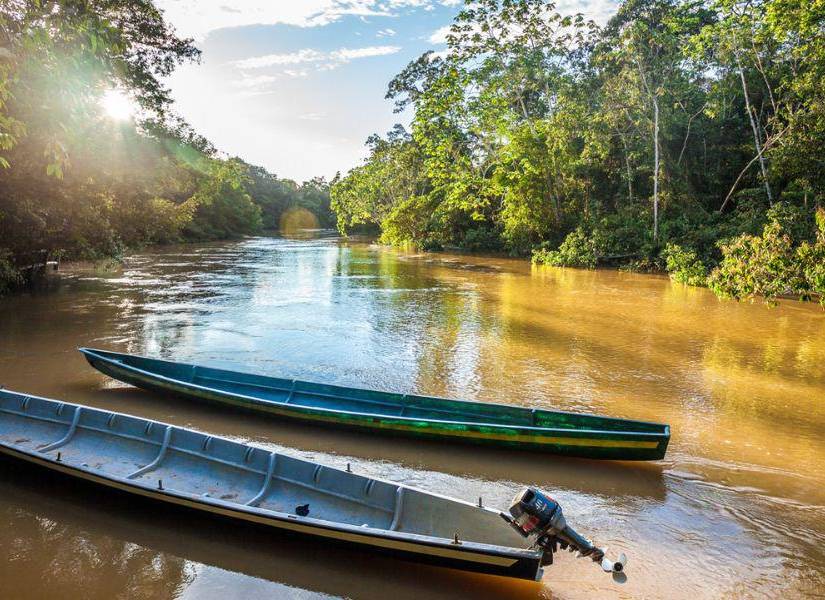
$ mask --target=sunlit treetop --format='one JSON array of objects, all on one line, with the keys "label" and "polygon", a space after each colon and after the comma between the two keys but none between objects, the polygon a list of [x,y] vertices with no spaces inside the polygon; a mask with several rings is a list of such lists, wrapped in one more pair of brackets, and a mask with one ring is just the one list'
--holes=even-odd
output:
[{"label": "sunlit treetop", "polygon": [[[0,4],[0,24],[4,34],[2,44],[6,52],[0,67],[0,114],[13,117],[16,124],[24,129],[27,143],[40,143],[49,159],[52,173],[59,173],[69,160],[72,139],[78,137],[90,124],[90,120],[103,112],[112,119],[123,120],[136,114],[139,106],[143,114],[166,118],[172,102],[168,90],[162,82],[180,63],[198,59],[199,52],[190,39],[180,39],[150,0],[69,0],[60,2],[31,0],[12,0]],[[0,134],[10,131],[13,124],[0,121]]]},{"label": "sunlit treetop", "polygon": [[120,90],[113,89],[105,92],[101,99],[101,106],[108,117],[119,121],[128,119],[134,115],[136,107],[134,102],[127,94]]}]

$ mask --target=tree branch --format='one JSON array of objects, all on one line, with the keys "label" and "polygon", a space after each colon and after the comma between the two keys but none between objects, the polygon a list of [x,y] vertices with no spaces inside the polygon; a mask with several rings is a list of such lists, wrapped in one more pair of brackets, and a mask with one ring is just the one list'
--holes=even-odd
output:
[{"label": "tree branch", "polygon": [[742,170],[732,186],[718,212],[720,213],[724,210],[740,181],[749,168],[758,160],[760,160],[764,152],[770,147],[788,130],[790,126],[788,126],[777,134],[774,138],[766,140],[765,144],[760,149],[756,156],[751,159]]}]

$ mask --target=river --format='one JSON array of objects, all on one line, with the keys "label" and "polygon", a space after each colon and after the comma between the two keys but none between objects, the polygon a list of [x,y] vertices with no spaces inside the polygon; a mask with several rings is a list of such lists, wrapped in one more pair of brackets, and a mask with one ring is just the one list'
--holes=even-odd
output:
[{"label": "river", "polygon": [[[132,255],[116,272],[68,267],[51,290],[0,300],[0,383],[8,388],[162,420],[338,466],[470,500],[504,507],[519,488],[533,484],[557,496],[574,526],[600,544],[629,555],[627,583],[618,584],[588,561],[562,553],[537,584],[416,565],[266,533],[241,532],[208,519],[163,511],[38,474],[11,463],[0,463],[0,597],[25,600],[50,597],[116,598],[425,598],[790,598],[823,595],[825,579],[825,311],[817,305],[783,301],[778,307],[720,301],[705,289],[687,288],[657,276],[532,267],[524,260],[405,252],[321,234],[293,237],[261,237],[234,242],[170,247]],[[364,387],[595,413],[670,423],[673,435],[666,461],[652,464],[607,463],[364,435],[283,423],[140,391],[108,379],[89,368],[75,349],[93,346],[267,374]]]}]

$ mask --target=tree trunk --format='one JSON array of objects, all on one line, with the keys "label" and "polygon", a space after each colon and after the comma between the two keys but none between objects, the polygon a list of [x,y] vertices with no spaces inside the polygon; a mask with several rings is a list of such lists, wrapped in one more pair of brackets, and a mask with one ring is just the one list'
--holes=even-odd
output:
[{"label": "tree trunk", "polygon": [[552,174],[545,168],[545,180],[551,201],[551,205],[556,223],[561,222],[560,213],[560,203],[555,192],[555,187],[553,184]]},{"label": "tree trunk", "polygon": [[654,222],[653,233],[654,241],[658,241],[659,187],[660,162],[659,141],[659,105],[657,97],[653,94],[654,116],[654,175],[653,200]]},{"label": "tree trunk", "polygon": [[753,133],[755,146],[766,192],[770,205],[774,204],[766,169],[765,158],[761,146],[759,132],[754,116],[751,104],[749,98],[749,94],[746,80],[739,56],[737,51],[736,59],[742,85],[746,108]]},{"label": "tree trunk", "polygon": [[654,133],[653,137],[654,147],[654,171],[653,180],[654,184],[653,195],[654,222],[653,227],[654,241],[658,241],[658,231],[659,185],[660,163],[659,140],[659,106],[657,94],[657,89],[649,85],[643,68],[641,63],[637,58],[637,64],[643,85],[652,102],[654,110]]},{"label": "tree trunk", "polygon": [[627,175],[628,194],[629,200],[629,204],[633,202],[632,172],[629,156],[629,151],[627,142],[624,135],[620,133],[620,138],[622,142],[624,149],[625,163]]}]

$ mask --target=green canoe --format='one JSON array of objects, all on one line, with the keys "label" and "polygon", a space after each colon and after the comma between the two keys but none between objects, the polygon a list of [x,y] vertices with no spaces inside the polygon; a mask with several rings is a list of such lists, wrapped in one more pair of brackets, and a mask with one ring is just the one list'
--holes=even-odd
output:
[{"label": "green canoe", "polygon": [[400,394],[276,378],[87,348],[79,348],[91,365],[108,376],[142,388],[223,404],[274,416],[357,429],[521,449],[535,450],[577,457],[622,460],[656,460],[664,458],[670,436],[669,425],[506,405]]}]

